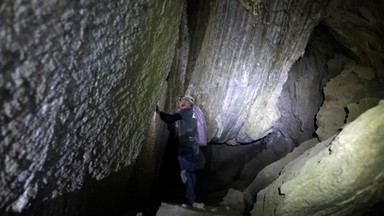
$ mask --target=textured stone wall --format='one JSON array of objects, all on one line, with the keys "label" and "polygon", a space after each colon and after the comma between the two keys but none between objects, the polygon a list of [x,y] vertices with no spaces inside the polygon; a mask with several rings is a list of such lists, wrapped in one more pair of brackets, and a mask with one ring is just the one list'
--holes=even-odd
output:
[{"label": "textured stone wall", "polygon": [[[289,72],[287,81],[284,85],[282,93],[279,102],[279,108],[281,117],[275,127],[278,128],[283,137],[281,145],[291,144],[292,146],[296,146],[305,141],[312,138],[316,129],[315,117],[324,99],[323,91],[324,85],[328,82],[330,78],[334,77],[341,72],[342,62],[329,66],[327,62],[335,60],[335,56],[343,52],[341,46],[336,42],[323,25],[319,25],[312,34],[308,44],[304,55],[294,64]],[[273,142],[274,146],[278,144],[279,140],[275,139]]]},{"label": "textured stone wall", "polygon": [[[269,149],[278,145],[283,146],[292,143],[302,148],[301,143],[314,135],[320,140],[325,140],[339,132],[346,124],[351,122],[368,109],[377,105],[379,100],[384,98],[381,75],[384,69],[380,63],[382,55],[382,40],[379,39],[383,32],[381,26],[378,8],[382,8],[382,2],[348,1],[332,1],[328,8],[328,17],[314,30],[306,49],[306,53],[293,66],[289,72],[287,81],[284,86],[279,102],[279,109],[281,117],[275,127],[282,136],[273,136],[267,144],[268,150],[258,154],[255,158],[245,165],[238,181],[243,181],[248,174],[259,171],[266,160],[259,161]],[[245,190],[231,186],[234,190],[230,189],[224,199],[223,204],[232,206],[242,212],[248,213],[249,207],[254,204],[257,192],[275,180],[281,170],[281,165],[285,165],[290,153],[285,158],[267,167],[259,173],[250,186]],[[372,45],[367,49],[363,48],[367,43]],[[305,191],[312,196],[317,196],[309,191]],[[270,203],[277,202],[273,199]],[[260,198],[257,202],[263,202]],[[280,163],[280,167],[275,166]]]},{"label": "textured stone wall", "polygon": [[[378,104],[379,99],[384,99],[384,91],[383,84],[377,79],[375,79],[373,67],[358,65],[353,61],[344,57],[345,66],[341,72],[341,74],[329,81],[324,88],[324,95],[325,99],[323,104],[316,117],[317,128],[316,133],[318,136],[319,140],[324,141],[339,131],[343,127],[345,123],[349,122],[352,120],[347,120],[349,115],[349,108],[348,108],[360,103],[360,100],[365,100],[368,98],[375,99],[377,103],[373,103],[362,108],[368,109]],[[354,114],[352,109],[351,115],[359,115],[360,112]]]},{"label": "textured stone wall", "polygon": [[[108,192],[124,194],[122,185],[128,181],[131,169],[135,164],[136,177],[131,182],[138,182],[137,192],[147,193],[158,169],[156,162],[161,160],[167,128],[152,115],[157,101],[167,112],[175,111],[175,100],[180,94],[190,93],[206,114],[209,140],[216,142],[234,144],[254,142],[272,133],[280,137],[283,143],[308,138],[313,127],[310,120],[315,108],[304,110],[303,107],[321,103],[319,98],[308,98],[322,83],[323,75],[316,72],[323,70],[324,59],[315,53],[304,58],[289,72],[294,62],[302,56],[313,29],[323,18],[325,5],[331,2],[324,24],[356,64],[339,67],[341,61],[337,57],[326,66],[347,69],[341,76],[335,78],[325,89],[336,104],[343,100],[332,84],[346,84],[343,78],[350,77],[365,89],[374,86],[379,90],[383,81],[383,22],[380,9],[383,3],[379,1],[371,5],[359,1],[257,0],[187,1],[188,8],[183,8],[183,1],[163,0],[147,0],[107,2],[91,1],[66,2],[37,0],[29,2],[6,0],[0,3],[0,102],[0,211],[21,211],[32,205],[39,209],[41,203],[52,203],[45,211],[59,215],[75,215],[93,205],[82,205],[93,200],[93,190],[100,196]],[[220,169],[211,170],[210,175],[224,181],[208,181],[218,187],[229,185],[233,179],[240,177],[242,188],[262,167],[253,158],[260,146],[243,146],[235,151],[228,151],[231,147],[218,145],[212,148],[210,162]],[[325,114],[333,112],[331,120],[345,119],[345,108],[355,117],[361,112],[357,105],[372,93],[357,91],[361,95],[334,109],[326,110]],[[339,130],[341,123],[332,128],[318,120],[320,131],[324,126],[333,130],[324,136],[319,132],[320,140]],[[285,148],[275,147],[280,156],[291,149],[287,144]],[[140,163],[134,163],[144,149]],[[282,85],[288,81],[285,93]],[[347,12],[339,17],[341,9]],[[286,124],[295,120],[298,124]],[[232,162],[242,159],[234,166]],[[253,152],[243,157],[248,150]],[[363,29],[359,34],[355,29]],[[351,19],[356,25],[350,24]]]},{"label": "textured stone wall", "polygon": [[278,179],[258,193],[256,203],[251,215],[369,215],[365,211],[381,200],[384,192],[384,184],[382,164],[384,160],[384,100],[378,105],[364,113],[348,125],[338,134],[319,144],[285,166]]},{"label": "textured stone wall", "polygon": [[[141,1],[21,1],[5,0],[0,3],[0,128],[0,209],[19,212],[28,207],[34,199],[47,202],[80,190],[90,181],[103,180],[111,174],[132,165],[138,157],[145,134],[174,55],[174,50],[182,9],[182,1],[159,0]],[[69,215],[63,212],[75,207],[57,208],[55,215]]]},{"label": "textured stone wall", "polygon": [[[288,77],[288,72],[292,65],[303,53],[312,31],[321,18],[327,2],[300,1],[296,4],[291,4],[287,1],[273,1],[263,2],[260,9],[260,14],[256,16],[252,13],[239,1],[208,1],[188,1],[187,16],[187,21],[183,21],[180,37],[177,47],[177,57],[174,62],[168,81],[169,86],[166,104],[161,104],[161,108],[169,112],[175,112],[175,101],[178,95],[189,94],[194,96],[197,103],[204,111],[207,121],[209,141],[233,144],[253,142],[279,129],[275,127],[280,115],[279,105],[282,88]],[[244,188],[250,183],[262,166],[287,153],[291,150],[291,146],[281,142],[282,145],[272,149],[271,155],[266,155],[260,166],[259,160],[253,160],[253,156],[260,151],[260,146],[256,145],[237,149],[222,147],[210,146],[205,149],[206,162],[202,177],[207,183],[202,186],[205,191],[220,190],[233,183],[233,179],[242,178],[236,183],[237,187]],[[248,170],[256,166],[244,166],[251,160],[256,161],[258,169]],[[229,161],[239,161],[234,165],[228,166]],[[243,157],[246,151],[252,151],[249,156]]]},{"label": "textured stone wall", "polygon": [[327,71],[336,75],[324,85],[324,101],[316,117],[317,134],[319,139],[324,141],[314,148],[306,152],[293,162],[286,165],[276,181],[258,193],[252,215],[369,215],[376,210],[368,210],[376,204],[382,202],[383,184],[381,164],[383,147],[383,101],[377,106],[379,100],[384,98],[382,74],[384,70],[382,54],[383,16],[379,12],[383,5],[382,1],[343,1],[333,0],[327,10],[328,15],[323,24],[335,39],[329,42],[333,44],[338,43],[344,47],[342,54],[338,54],[327,61]]},{"label": "textured stone wall", "polygon": [[337,41],[341,44],[355,56],[359,58],[359,64],[367,66],[372,66],[376,78],[382,83],[384,82],[384,40],[384,18],[383,14],[384,2],[377,0],[370,1],[358,0],[331,0],[327,10],[327,16],[324,22]]},{"label": "textured stone wall", "polygon": [[[212,1],[210,5],[210,11],[204,33],[199,32],[201,43],[195,42],[199,51],[190,51],[192,60],[186,75],[189,79],[186,85],[186,92],[194,96],[206,115],[209,138],[216,142],[225,142],[231,140],[242,143],[248,143],[261,138],[273,131],[273,126],[279,118],[278,101],[283,85],[287,79],[288,72],[293,63],[303,54],[305,46],[314,27],[318,24],[327,1],[299,1],[294,4],[290,1],[261,1],[259,16],[254,16],[241,2],[227,0],[223,1]],[[195,31],[190,34],[195,36]],[[202,20],[207,17],[203,16]]]},{"label": "textured stone wall", "polygon": [[[311,139],[315,130],[315,121],[314,117],[318,111],[323,99],[322,89],[328,80],[341,72],[342,63],[328,67],[328,62],[333,61],[336,54],[342,52],[341,48],[332,38],[325,27],[320,25],[313,32],[307,45],[305,54],[293,65],[289,72],[287,81],[284,85],[282,93],[279,101],[279,110],[281,113],[281,117],[275,127],[278,128],[278,132],[269,136],[267,140],[263,140],[266,144],[266,148],[262,152],[258,154],[244,166],[238,180],[230,186],[236,190],[229,190],[224,199],[223,204],[228,205],[243,213],[247,213],[251,210],[256,198],[257,192],[270,184],[278,177],[282,167],[299,155],[300,153],[318,143],[317,138]],[[238,188],[236,182],[243,182],[245,186]],[[309,142],[301,143],[306,140],[310,140]]]},{"label": "textured stone wall", "polygon": [[[324,102],[316,117],[317,128],[316,133],[320,140],[325,140],[341,129],[346,122],[349,113],[348,106],[349,106],[367,98],[377,98],[376,101],[384,98],[384,91],[383,87],[384,81],[384,45],[383,41],[384,35],[384,31],[382,11],[384,4],[382,1],[346,1],[332,0],[327,10],[328,17],[323,22],[333,36],[350,54],[346,56],[342,55],[337,56],[327,63],[329,68],[339,68],[340,75],[330,80],[326,85],[324,89]],[[365,107],[370,109],[370,106]]]}]

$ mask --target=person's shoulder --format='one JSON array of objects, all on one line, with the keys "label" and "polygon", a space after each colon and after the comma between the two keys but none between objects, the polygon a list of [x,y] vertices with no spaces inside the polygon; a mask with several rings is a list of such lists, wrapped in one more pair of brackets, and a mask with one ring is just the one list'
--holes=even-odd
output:
[{"label": "person's shoulder", "polygon": [[187,109],[182,109],[178,112],[182,115],[191,115],[189,114],[193,113],[193,109],[185,108]]}]

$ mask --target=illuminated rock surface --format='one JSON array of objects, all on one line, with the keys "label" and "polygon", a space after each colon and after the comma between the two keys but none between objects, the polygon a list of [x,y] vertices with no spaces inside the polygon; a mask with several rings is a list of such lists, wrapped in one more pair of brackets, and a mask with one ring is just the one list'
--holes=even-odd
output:
[{"label": "illuminated rock surface", "polygon": [[[315,138],[326,140],[370,108],[383,98],[384,71],[383,66],[383,1],[343,0],[314,1],[304,0],[222,0],[218,1],[196,0],[140,0],[104,2],[83,0],[75,2],[4,0],[0,5],[0,215],[9,216],[22,211],[24,215],[82,216],[99,214],[118,215],[127,210],[155,213],[163,198],[182,197],[177,161],[173,127],[160,121],[154,114],[156,103],[165,112],[174,112],[177,97],[186,93],[195,97],[197,103],[205,112],[210,143],[203,151],[198,178],[198,198],[217,203],[237,203],[242,206],[235,210],[249,209],[256,197],[256,193],[277,177],[282,165],[306,145],[301,146],[271,168],[262,168],[282,158],[303,142]],[[291,188],[283,188],[288,195]],[[172,167],[165,162],[169,157]]]},{"label": "illuminated rock surface", "polygon": [[[96,209],[97,205],[87,206],[86,202],[92,203],[92,199],[103,194],[106,204],[119,205],[125,193],[124,189],[129,176],[129,166],[133,165],[138,156],[161,89],[172,62],[182,8],[182,1],[117,1],[111,2],[89,1],[64,2],[52,1],[31,1],[25,2],[9,0],[0,2],[0,88],[1,96],[0,125],[1,129],[0,140],[0,209],[19,212],[32,204],[39,211],[53,211],[52,215],[84,214],[76,211]],[[62,198],[62,208],[49,207],[50,201],[59,203]],[[42,208],[40,204],[44,200],[46,206]],[[122,187],[113,189],[113,184]],[[119,175],[111,175],[119,170]],[[65,210],[65,205],[71,207]]]},{"label": "illuminated rock surface", "polygon": [[384,172],[382,168],[384,161],[384,100],[379,105],[369,110],[348,125],[336,136],[317,145],[286,165],[276,181],[258,193],[256,203],[251,215],[358,215],[375,203],[381,200],[384,189]]},{"label": "illuminated rock surface", "polygon": [[[361,103],[362,108],[368,109],[377,104],[378,100],[373,98],[384,98],[384,89],[381,83],[376,79],[374,79],[374,73],[372,68],[353,65],[349,65],[339,75],[328,82],[324,89],[324,93],[325,99],[324,103],[316,116],[318,128],[316,132],[320,140],[325,140],[339,131],[346,121],[347,118],[350,111],[354,119],[362,112],[358,112],[359,108],[353,105],[360,103],[360,100],[364,99]],[[365,99],[367,96],[372,99]]]},{"label": "illuminated rock surface", "polygon": [[[268,3],[260,3],[262,8],[258,17],[254,17],[237,1],[224,0],[216,2],[210,5],[211,9],[205,33],[200,39],[202,43],[197,47],[190,47],[197,50],[198,54],[194,62],[189,62],[190,66],[187,73],[190,77],[184,88],[199,102],[207,117],[208,133],[209,138],[216,142],[225,142],[232,139],[241,143],[249,143],[262,138],[274,131],[273,127],[280,117],[280,112],[278,108],[278,103],[282,88],[288,76],[288,71],[292,65],[303,53],[311,32],[321,19],[325,8],[325,2],[317,2],[301,0],[296,5],[277,1],[268,1]],[[288,12],[298,16],[289,16]],[[304,13],[309,10],[313,13]]]}]

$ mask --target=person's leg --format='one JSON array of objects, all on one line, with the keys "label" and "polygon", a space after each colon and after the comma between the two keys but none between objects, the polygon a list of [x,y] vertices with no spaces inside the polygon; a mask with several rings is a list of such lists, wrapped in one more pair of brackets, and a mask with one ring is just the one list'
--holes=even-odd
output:
[{"label": "person's leg", "polygon": [[195,185],[194,181],[195,177],[194,178],[194,173],[192,173],[188,171],[186,171],[186,184],[185,182],[186,190],[186,196],[188,200],[189,203],[192,204],[195,202]]},{"label": "person's leg", "polygon": [[184,157],[179,157],[179,161],[181,170],[181,178],[183,183],[184,183],[186,190],[186,197],[189,203],[192,204],[195,200],[195,195],[196,177],[195,170],[196,158],[198,158],[194,155],[188,155]]}]

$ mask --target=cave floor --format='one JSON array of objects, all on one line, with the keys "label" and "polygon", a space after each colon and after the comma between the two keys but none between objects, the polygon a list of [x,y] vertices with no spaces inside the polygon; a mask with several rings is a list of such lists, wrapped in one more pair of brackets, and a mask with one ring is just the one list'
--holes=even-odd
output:
[{"label": "cave floor", "polygon": [[179,204],[162,202],[161,205],[158,210],[156,216],[174,216],[178,215],[187,216],[210,216],[214,215],[229,216],[240,216],[242,215],[237,212],[232,210],[228,207],[220,206],[210,206],[204,205],[204,207],[202,208],[197,208],[190,206],[183,206]]}]

